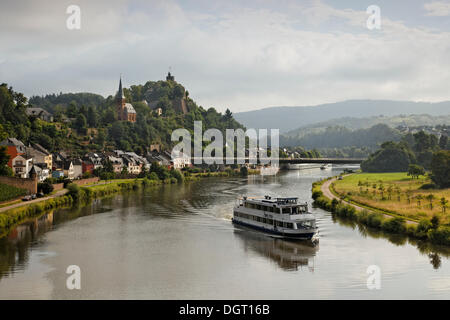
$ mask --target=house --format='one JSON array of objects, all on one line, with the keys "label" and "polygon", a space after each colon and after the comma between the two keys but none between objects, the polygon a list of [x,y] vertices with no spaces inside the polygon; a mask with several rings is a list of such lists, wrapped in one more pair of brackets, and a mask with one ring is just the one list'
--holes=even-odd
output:
[{"label": "house", "polygon": [[147,156],[147,160],[151,163],[155,162],[162,166],[169,167],[171,166],[171,157],[166,155],[167,154],[157,152],[153,152]]},{"label": "house", "polygon": [[[43,164],[49,169],[51,169],[53,164],[52,161],[52,154],[50,153],[41,146],[39,145],[36,145],[32,146],[34,147],[30,146],[26,147],[26,155],[29,157],[33,158],[33,163],[36,164]],[[34,146],[39,146],[38,148],[35,148]]]},{"label": "house", "polygon": [[9,162],[8,160],[8,165],[11,169],[13,167],[12,162],[13,159],[18,155],[22,155],[26,153],[26,148],[24,144],[19,140],[15,138],[8,138],[1,142],[0,141],[0,146],[5,146],[6,148],[6,152],[10,157]]},{"label": "house", "polygon": [[137,175],[141,173],[141,165],[136,159],[131,156],[124,154],[120,157],[122,157],[123,161],[124,164],[127,169],[127,172],[131,174]]},{"label": "house", "polygon": [[108,161],[112,164],[114,174],[115,173],[121,173],[124,165],[122,158],[121,157],[111,156],[113,155],[107,157]]},{"label": "house", "polygon": [[38,165],[33,165],[28,174],[29,178],[30,176],[31,170],[34,170],[37,176],[38,182],[42,182],[46,180],[46,179],[50,177],[50,171],[46,166],[42,167]]},{"label": "house", "polygon": [[29,171],[30,171],[33,165],[33,159],[25,156],[26,155],[18,155],[12,159],[12,169],[15,175],[21,178],[28,178]]},{"label": "house", "polygon": [[83,173],[83,163],[81,159],[77,159],[73,160],[73,167],[74,175],[74,179],[77,179],[81,177]]},{"label": "house", "polygon": [[179,152],[173,152],[171,155],[171,164],[174,169],[181,169],[183,168],[192,166],[190,157],[187,155],[183,153]]},{"label": "house", "polygon": [[94,166],[94,170],[103,168],[103,158],[100,154],[91,152],[85,155],[84,160],[89,160]]},{"label": "house", "polygon": [[74,170],[73,161],[69,160],[67,160],[64,164],[63,172],[64,170],[64,176],[71,180],[75,179],[74,178]]},{"label": "house", "polygon": [[63,170],[64,166],[64,164],[67,160],[68,159],[67,155],[63,152],[57,152],[52,155],[52,170]]},{"label": "house", "polygon": [[83,160],[82,165],[82,172],[83,174],[87,172],[92,174],[94,170],[94,164],[89,160]]},{"label": "house", "polygon": [[56,179],[61,178],[65,177],[64,176],[64,171],[61,169],[56,169],[52,171],[52,177]]},{"label": "house", "polygon": [[47,111],[41,108],[35,107],[27,107],[25,111],[28,116],[32,116],[48,122],[53,122],[53,116]]}]

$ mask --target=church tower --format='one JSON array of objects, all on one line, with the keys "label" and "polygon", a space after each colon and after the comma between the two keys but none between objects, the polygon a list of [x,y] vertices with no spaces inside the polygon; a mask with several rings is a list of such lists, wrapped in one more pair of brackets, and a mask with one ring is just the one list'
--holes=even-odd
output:
[{"label": "church tower", "polygon": [[119,89],[117,93],[115,98],[118,117],[118,120],[121,121],[136,122],[136,117],[137,115],[135,110],[131,104],[130,103],[126,103],[126,100],[124,95],[122,86],[121,77],[120,78],[119,85]]},{"label": "church tower", "polygon": [[123,93],[121,78],[120,76],[119,87],[119,89],[116,96],[117,112],[118,116],[118,120],[127,120],[125,117],[125,103],[126,103],[124,94]]}]

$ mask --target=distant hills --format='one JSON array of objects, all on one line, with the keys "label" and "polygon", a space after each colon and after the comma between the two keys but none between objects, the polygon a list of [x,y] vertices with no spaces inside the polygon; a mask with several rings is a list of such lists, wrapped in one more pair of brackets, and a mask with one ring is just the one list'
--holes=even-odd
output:
[{"label": "distant hills", "polygon": [[438,116],[434,116],[427,114],[413,114],[409,115],[383,116],[375,116],[362,118],[348,117],[339,118],[307,125],[301,127],[290,131],[284,134],[284,136],[301,138],[302,137],[309,134],[319,133],[324,131],[328,128],[338,126],[347,128],[351,130],[366,129],[378,124],[384,124],[393,128],[400,126],[414,127],[423,126],[433,126],[445,124],[450,124],[450,114]]},{"label": "distant hills", "polygon": [[[276,128],[280,129],[280,133],[285,133],[312,124],[323,123],[332,119],[334,123],[328,125],[341,125],[345,126],[350,125],[357,129],[355,124],[359,121],[354,118],[364,118],[384,116],[389,117],[401,115],[409,115],[413,114],[420,115],[424,114],[435,116],[450,115],[450,101],[446,101],[437,103],[402,101],[382,100],[350,100],[341,102],[311,106],[285,107],[272,107],[253,111],[234,113],[234,118],[248,128]],[[384,123],[379,119],[366,119],[366,127],[370,127],[369,122],[380,123]],[[346,123],[338,123],[342,121]],[[415,125],[421,125],[421,123]]]}]

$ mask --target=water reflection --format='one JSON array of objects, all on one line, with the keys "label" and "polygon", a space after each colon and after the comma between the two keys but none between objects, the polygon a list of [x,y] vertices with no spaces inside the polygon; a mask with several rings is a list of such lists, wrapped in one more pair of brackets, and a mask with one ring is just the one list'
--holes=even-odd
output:
[{"label": "water reflection", "polygon": [[28,220],[28,221],[12,229],[7,236],[0,239],[0,279],[5,275],[9,273],[14,273],[16,268],[22,269],[27,265],[29,258],[30,246],[36,243],[38,238],[43,234],[52,229],[53,223],[54,212],[52,211],[38,218]]},{"label": "water reflection", "polygon": [[264,235],[243,228],[234,230],[234,236],[241,241],[245,251],[250,250],[277,263],[280,268],[287,271],[296,271],[305,268],[314,273],[314,258],[319,249],[319,245],[315,245],[310,241],[291,241],[274,238]]},{"label": "water reflection", "polygon": [[361,224],[353,220],[350,220],[344,217],[339,217],[335,215],[332,215],[332,221],[341,225],[357,230],[363,237],[380,238],[386,239],[391,243],[397,246],[403,246],[409,243],[410,244],[416,246],[420,253],[428,256],[430,263],[434,269],[438,269],[442,266],[441,260],[441,256],[448,258],[450,257],[450,247],[435,245],[427,241],[408,237],[408,235],[387,233],[381,230],[369,227]]}]

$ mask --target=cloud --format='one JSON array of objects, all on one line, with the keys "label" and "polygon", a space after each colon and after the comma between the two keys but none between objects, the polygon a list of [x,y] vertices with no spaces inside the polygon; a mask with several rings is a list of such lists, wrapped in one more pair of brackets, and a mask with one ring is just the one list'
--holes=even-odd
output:
[{"label": "cloud", "polygon": [[427,12],[426,15],[429,16],[450,16],[450,2],[434,1],[433,2],[427,3],[424,4],[424,7]]},{"label": "cloud", "polygon": [[89,91],[109,95],[116,90],[118,74],[123,73],[125,86],[153,80],[163,79],[170,65],[177,80],[186,86],[193,98],[205,107],[213,106],[223,111],[228,107],[234,112],[276,105],[307,105],[350,99],[368,98],[436,101],[450,99],[448,84],[450,80],[450,33],[442,31],[408,26],[401,22],[389,19],[382,11],[382,29],[370,31],[366,27],[367,15],[364,10],[337,9],[320,1],[298,2],[286,0],[280,4],[270,1],[260,2],[206,1],[203,6],[194,7],[172,1],[76,1],[81,8],[82,22],[80,31],[70,31],[65,28],[66,6],[73,3],[42,1],[30,1],[28,5],[11,1],[1,5],[6,9],[0,12],[0,38],[2,42],[0,78],[29,95],[65,91]]}]

